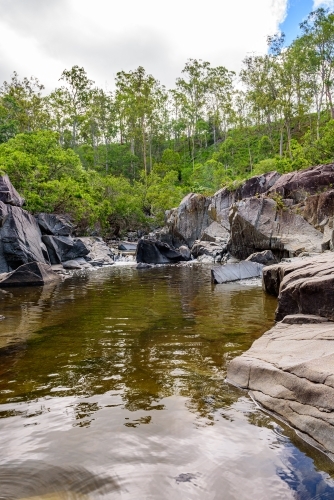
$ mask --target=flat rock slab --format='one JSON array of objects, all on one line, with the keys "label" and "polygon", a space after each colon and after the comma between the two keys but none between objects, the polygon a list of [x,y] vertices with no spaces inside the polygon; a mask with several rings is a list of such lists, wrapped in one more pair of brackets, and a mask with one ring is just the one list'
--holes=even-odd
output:
[{"label": "flat rock slab", "polygon": [[227,264],[223,266],[216,267],[211,270],[211,274],[212,282],[216,284],[220,284],[234,281],[252,278],[256,277],[260,277],[262,273],[263,265],[261,264],[249,261],[242,261],[242,262],[231,264]]},{"label": "flat rock slab", "polygon": [[135,252],[137,248],[137,243],[127,242],[120,242],[118,246],[118,250],[130,252]]},{"label": "flat rock slab", "polygon": [[27,286],[41,286],[45,284],[57,281],[61,279],[59,275],[53,271],[49,265],[43,263],[37,262],[31,262],[23,265],[14,271],[10,273],[1,275],[0,280],[0,288],[12,287]]},{"label": "flat rock slab", "polygon": [[250,390],[254,399],[266,409],[282,418],[301,433],[305,439],[324,451],[334,460],[334,322],[318,324],[312,324],[292,325],[280,323],[254,342],[251,348],[240,356],[232,360],[228,367],[227,375],[228,381],[242,388]]}]

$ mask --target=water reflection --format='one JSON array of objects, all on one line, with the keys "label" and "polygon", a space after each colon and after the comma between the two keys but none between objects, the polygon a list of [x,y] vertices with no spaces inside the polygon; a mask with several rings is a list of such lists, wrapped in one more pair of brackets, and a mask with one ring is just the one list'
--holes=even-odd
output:
[{"label": "water reflection", "polygon": [[[2,336],[6,344],[0,351],[0,446],[2,450],[0,461],[5,467],[25,467],[34,460],[38,469],[43,462],[63,467],[65,463],[89,472],[97,482],[91,491],[70,490],[66,482],[63,489],[71,494],[99,498],[105,477],[116,479],[123,498],[183,498],[271,498],[311,498],[333,492],[331,464],[285,429],[283,435],[272,418],[261,413],[250,399],[225,383],[226,365],[231,358],[249,347],[258,336],[272,325],[276,300],[263,294],[258,283],[212,287],[208,268],[166,267],[141,272],[131,268],[112,268],[79,275],[48,289],[23,290],[1,295],[2,313],[6,318],[0,327],[8,321]],[[33,494],[48,495],[57,490],[38,489]],[[46,473],[51,485],[59,483]],[[310,486],[306,485],[306,477],[311,477]],[[27,497],[30,491],[21,491]]]}]

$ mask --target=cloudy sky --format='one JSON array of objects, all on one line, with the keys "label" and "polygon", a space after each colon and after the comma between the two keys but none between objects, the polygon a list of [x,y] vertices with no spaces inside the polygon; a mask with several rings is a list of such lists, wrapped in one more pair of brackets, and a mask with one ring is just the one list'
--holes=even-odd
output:
[{"label": "cloudy sky", "polygon": [[287,33],[288,38],[293,39],[298,31],[298,25],[312,9],[321,6],[334,7],[334,0],[208,0],[204,2],[192,0],[83,0],[0,0],[0,82],[9,79],[14,69],[21,77],[34,75],[50,90],[57,86],[62,71],[76,65],[83,66],[91,79],[103,88],[112,89],[114,77],[117,71],[134,69],[141,65],[168,87],[172,87],[188,58],[200,58],[236,71],[240,69],[242,61],[247,53],[262,53],[266,51],[266,37],[281,28]]}]

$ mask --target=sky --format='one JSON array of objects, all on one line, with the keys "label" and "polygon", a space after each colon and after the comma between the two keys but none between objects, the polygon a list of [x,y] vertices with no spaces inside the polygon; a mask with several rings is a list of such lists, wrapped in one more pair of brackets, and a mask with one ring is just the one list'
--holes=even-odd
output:
[{"label": "sky", "polygon": [[141,65],[170,89],[178,78],[188,58],[208,60],[213,66],[222,65],[231,70],[239,71],[246,54],[265,53],[267,49],[266,38],[280,29],[285,32],[290,42],[298,33],[298,26],[311,10],[320,6],[334,7],[334,0],[209,0],[202,2],[195,0],[91,0],[0,0],[0,81],[9,80],[14,70],[22,77],[35,76],[45,85],[47,92],[62,84],[58,81],[63,70],[75,65],[84,66],[90,79],[94,80],[98,86],[111,91],[117,71],[133,70]]}]

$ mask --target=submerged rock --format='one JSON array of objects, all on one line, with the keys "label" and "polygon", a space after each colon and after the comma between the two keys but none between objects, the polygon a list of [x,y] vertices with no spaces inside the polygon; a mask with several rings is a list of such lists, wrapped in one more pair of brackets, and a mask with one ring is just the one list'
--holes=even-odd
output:
[{"label": "submerged rock", "polygon": [[15,270],[10,273],[0,276],[0,288],[24,286],[39,286],[56,281],[58,281],[61,279],[59,275],[53,271],[49,265],[43,263],[37,262],[31,262],[21,266]]},{"label": "submerged rock", "polygon": [[254,342],[249,350],[231,361],[227,373],[228,381],[250,391],[254,399],[266,409],[276,414],[285,420],[308,440],[334,458],[334,375],[333,371],[334,361],[334,323],[329,322],[320,324],[288,324],[280,323]]},{"label": "submerged rock", "polygon": [[253,262],[242,261],[241,263],[227,264],[222,266],[216,267],[211,270],[211,274],[212,282],[216,284],[220,284],[234,281],[252,278],[261,276],[263,265]]}]

